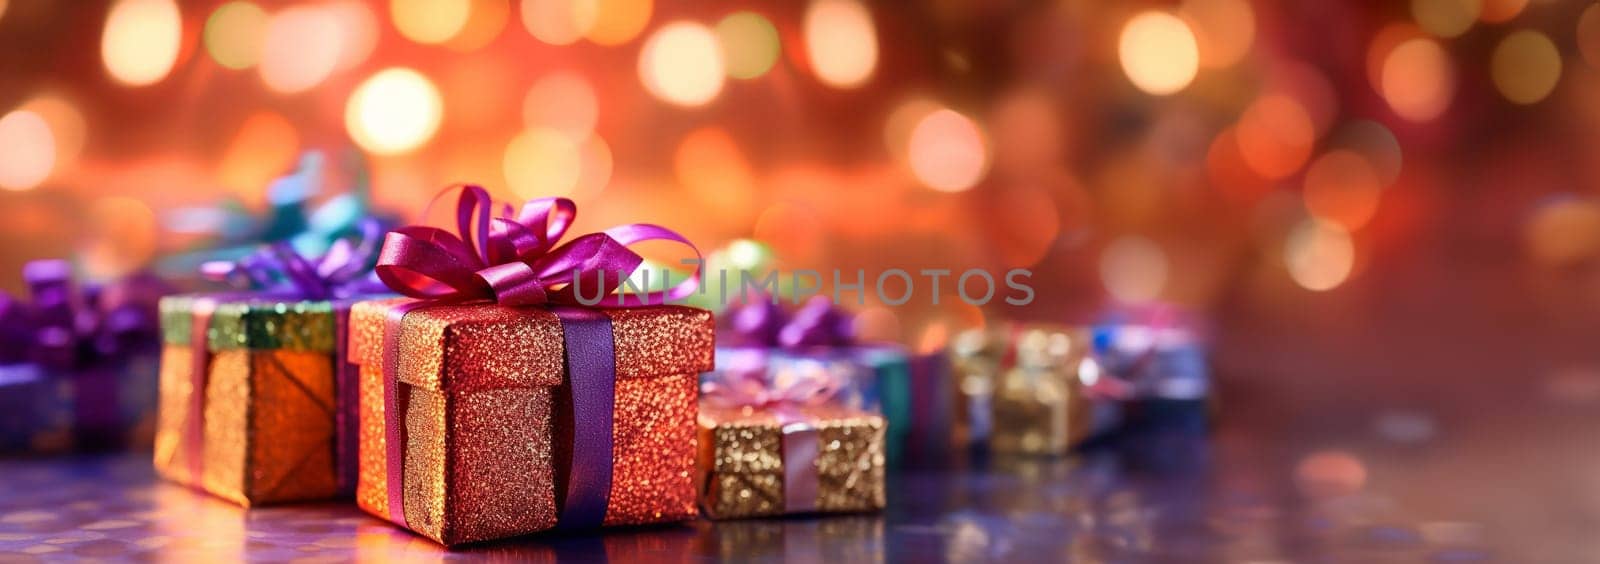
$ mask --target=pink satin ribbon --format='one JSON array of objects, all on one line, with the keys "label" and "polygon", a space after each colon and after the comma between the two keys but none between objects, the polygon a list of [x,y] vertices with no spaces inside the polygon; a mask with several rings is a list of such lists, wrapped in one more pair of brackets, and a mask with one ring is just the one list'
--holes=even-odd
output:
[{"label": "pink satin ribbon", "polygon": [[206,297],[196,297],[193,302],[191,336],[191,369],[190,380],[192,389],[189,400],[189,412],[182,435],[182,448],[185,453],[194,485],[200,485],[204,464],[203,448],[204,442],[204,416],[205,398],[211,354],[207,336],[211,318],[217,306],[217,300]]},{"label": "pink satin ribbon", "polygon": [[490,301],[509,306],[557,304],[596,307],[635,307],[660,304],[689,297],[699,285],[700,267],[693,276],[664,291],[616,296],[585,305],[579,296],[580,287],[595,288],[595,297],[611,296],[644,260],[628,246],[651,240],[675,242],[689,247],[701,261],[700,251],[681,234],[653,224],[626,224],[561,242],[576,216],[576,204],[565,198],[542,198],[528,201],[514,215],[508,205],[495,212],[495,205],[485,189],[471,184],[447,189],[441,196],[459,189],[456,213],[457,233],[422,225],[405,226],[386,235],[375,272],[389,288],[405,296],[451,303]]}]

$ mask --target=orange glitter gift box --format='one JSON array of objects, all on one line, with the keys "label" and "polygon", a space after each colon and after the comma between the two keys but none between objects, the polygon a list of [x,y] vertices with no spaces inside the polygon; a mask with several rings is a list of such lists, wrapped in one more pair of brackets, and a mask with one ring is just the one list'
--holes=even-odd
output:
[{"label": "orange glitter gift box", "polygon": [[354,420],[339,410],[353,408],[353,373],[346,367],[340,345],[340,318],[350,302],[276,300],[235,295],[188,295],[163,298],[160,305],[163,337],[154,461],[158,473],[169,480],[196,487],[244,506],[333,498],[351,493],[354,485]]},{"label": "orange glitter gift box", "polygon": [[[697,375],[713,367],[713,322],[709,311],[677,306],[592,310],[572,308],[512,307],[490,304],[426,305],[408,298],[357,303],[351,313],[351,355],[360,366],[358,505],[367,511],[448,546],[509,537],[560,527],[632,525],[686,520],[696,516],[695,460]],[[599,510],[589,517],[571,517],[588,504]],[[606,394],[599,399],[590,388],[598,380]],[[609,421],[609,438],[601,425],[579,422]],[[581,368],[587,376],[580,386],[575,375]]]}]

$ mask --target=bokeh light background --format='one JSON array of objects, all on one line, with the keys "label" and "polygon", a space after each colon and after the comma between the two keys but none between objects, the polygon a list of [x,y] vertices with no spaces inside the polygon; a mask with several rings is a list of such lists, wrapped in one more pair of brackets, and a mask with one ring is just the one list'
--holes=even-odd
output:
[{"label": "bokeh light background", "polygon": [[117,1],[94,3],[0,0],[0,272],[13,273],[28,259],[71,254],[91,277],[125,274],[205,236],[176,211],[230,199],[263,210],[270,180],[295,169],[303,151],[317,150],[367,173],[377,207],[413,218],[442,185],[479,182],[506,200],[559,194],[578,200],[584,230],[635,220],[674,226],[710,250],[744,237],[766,242],[787,268],[879,272],[886,268],[1032,268],[1038,300],[1031,308],[969,307],[945,283],[940,307],[929,306],[926,284],[906,307],[866,303],[871,333],[928,348],[941,345],[955,329],[1003,319],[1081,320],[1120,304],[1175,303],[1216,320],[1224,374],[1277,378],[1312,350],[1341,351],[1319,365],[1340,377],[1301,379],[1339,402],[1350,379],[1401,380],[1395,401],[1421,402],[1449,382],[1525,387],[1549,374],[1569,390],[1600,389],[1600,368],[1583,337],[1598,328],[1600,185],[1600,9],[1589,2],[1542,0],[1430,0],[1351,2],[1001,0],[874,3],[855,0],[655,2],[651,0]]}]

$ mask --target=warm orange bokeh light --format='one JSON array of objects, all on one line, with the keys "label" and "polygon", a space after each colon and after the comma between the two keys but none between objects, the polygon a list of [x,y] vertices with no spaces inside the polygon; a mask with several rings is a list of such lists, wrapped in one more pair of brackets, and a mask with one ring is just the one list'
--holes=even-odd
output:
[{"label": "warm orange bokeh light", "polygon": [[1326,291],[1337,287],[1346,281],[1354,267],[1354,244],[1347,230],[1334,223],[1318,219],[1307,219],[1292,229],[1285,243],[1284,256],[1285,264],[1292,279],[1304,288],[1315,291]]},{"label": "warm orange bokeh light", "polygon": [[558,71],[538,79],[526,94],[522,107],[524,122],[528,127],[546,127],[559,130],[576,139],[584,138],[594,130],[599,114],[597,95],[590,83],[582,75],[567,71]]},{"label": "warm orange bokeh light", "polygon": [[419,43],[430,44],[444,43],[457,35],[466,25],[474,8],[471,0],[390,0],[389,4],[390,14],[395,28],[405,38]]},{"label": "warm orange bokeh light", "polygon": [[9,190],[27,190],[37,186],[48,178],[56,162],[55,140],[49,125],[45,119],[32,111],[19,110],[0,116],[0,187]]},{"label": "warm orange bokeh light", "polygon": [[577,186],[583,168],[579,143],[562,132],[551,129],[537,128],[525,131],[513,139],[505,148],[504,171],[509,189],[522,199],[552,196],[570,196]]},{"label": "warm orange bokeh light", "polygon": [[101,44],[101,56],[107,70],[114,79],[129,86],[143,86],[159,82],[170,73],[177,61],[182,39],[182,16],[174,0],[121,0],[113,5],[107,18]]},{"label": "warm orange bokeh light", "polygon": [[54,170],[61,170],[75,161],[82,150],[87,140],[87,123],[82,113],[75,104],[60,96],[53,94],[42,94],[31,98],[17,109],[36,114],[45,121],[48,126],[55,143]]},{"label": "warm orange bokeh light", "polygon": [[577,14],[577,21],[587,23],[585,37],[593,43],[610,46],[621,45],[634,39],[642,32],[651,19],[653,8],[653,0],[576,0],[573,9]]},{"label": "warm orange bokeh light", "polygon": [[1454,94],[1455,86],[1455,73],[1449,56],[1435,40],[1417,38],[1400,43],[1385,57],[1382,69],[1380,91],[1393,110],[1402,117],[1415,122],[1426,122],[1438,117],[1447,109]]},{"label": "warm orange bokeh light", "polygon": [[1194,33],[1182,19],[1164,12],[1151,11],[1139,14],[1127,22],[1121,33],[1118,52],[1123,71],[1134,85],[1147,93],[1159,95],[1173,94],[1187,87],[1195,79],[1199,64],[1199,49]]},{"label": "warm orange bokeh light", "polygon": [[1224,68],[1237,63],[1248,54],[1255,38],[1256,15],[1247,0],[1186,0],[1180,6],[1178,15],[1188,22],[1192,29],[1197,44],[1200,65],[1209,68]]},{"label": "warm orange bokeh light", "polygon": [[948,109],[943,109],[924,116],[912,130],[908,143],[909,164],[916,177],[931,188],[946,192],[966,191],[984,177],[989,165],[988,145],[984,135],[975,122],[963,115]]},{"label": "warm orange bokeh light", "polygon": [[299,149],[299,137],[293,126],[282,116],[268,111],[260,111],[247,118],[225,152],[219,166],[218,175],[223,185],[241,196],[248,204],[265,204],[265,190],[273,179],[292,167]]},{"label": "warm orange bokeh light", "polygon": [[756,180],[737,143],[725,130],[715,127],[704,127],[691,132],[681,141],[674,155],[674,171],[679,182],[702,201],[733,213],[749,209],[757,189]]},{"label": "warm orange bokeh light", "polygon": [[438,130],[442,117],[442,101],[437,88],[424,76],[411,69],[397,67],[380,71],[365,81],[351,94],[345,109],[346,130],[354,141],[363,148],[376,154],[397,154],[409,151],[427,142]]},{"label": "warm orange bokeh light", "polygon": [[855,0],[813,0],[807,10],[803,26],[805,47],[812,69],[823,83],[838,88],[853,88],[864,84],[871,76],[877,64],[878,52],[877,34],[871,15],[866,6]]},{"label": "warm orange bokeh light", "polygon": [[701,106],[713,100],[724,87],[725,74],[722,50],[714,33],[704,25],[680,20],[661,27],[647,40],[640,52],[638,72],[646,89],[661,100],[681,106]]},{"label": "warm orange bokeh light", "polygon": [[1482,0],[1481,12],[1478,17],[1485,23],[1504,23],[1516,17],[1527,5],[1530,0]]},{"label": "warm orange bokeh light", "polygon": [[1365,158],[1358,154],[1347,150],[1336,150],[1321,156],[1308,167],[1304,179],[1304,199],[1307,210],[1316,217],[1340,224],[1347,230],[1357,230],[1364,226],[1376,212],[1382,188],[1378,174]]},{"label": "warm orange bokeh light", "polygon": [[207,51],[218,64],[231,69],[243,69],[256,65],[261,55],[268,17],[267,12],[258,5],[247,1],[237,0],[228,2],[216,8],[207,20],[203,30],[203,39]]},{"label": "warm orange bokeh light", "polygon": [[337,69],[343,44],[341,22],[328,10],[318,6],[306,5],[287,8],[271,18],[267,26],[259,69],[260,75],[267,86],[274,91],[289,94],[307,91],[326,80]]},{"label": "warm orange bokeh light", "polygon": [[1167,284],[1169,265],[1167,255],[1158,244],[1146,238],[1137,236],[1124,236],[1113,241],[1101,252],[1100,271],[1102,281],[1108,293],[1121,302],[1130,303],[1144,303],[1158,298]]},{"label": "warm orange bokeh light", "polygon": [[1519,104],[1533,104],[1542,100],[1552,92],[1560,79],[1562,68],[1561,54],[1549,37],[1540,32],[1529,30],[1519,30],[1504,37],[1496,46],[1490,62],[1491,77],[1497,89],[1507,100]]},{"label": "warm orange bokeh light", "polygon": [[1315,137],[1314,124],[1302,105],[1294,99],[1282,94],[1269,94],[1259,99],[1245,111],[1235,129],[1235,133],[1241,157],[1257,174],[1269,179],[1285,178],[1297,171],[1309,157]]}]

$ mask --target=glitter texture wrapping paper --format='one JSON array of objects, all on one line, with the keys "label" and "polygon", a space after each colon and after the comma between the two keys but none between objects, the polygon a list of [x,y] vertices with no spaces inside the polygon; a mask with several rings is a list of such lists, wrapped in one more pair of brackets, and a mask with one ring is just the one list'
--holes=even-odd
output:
[{"label": "glitter texture wrapping paper", "polygon": [[[360,366],[360,467],[356,501],[365,510],[449,546],[516,536],[554,528],[561,513],[575,437],[584,430],[574,428],[562,319],[548,309],[485,304],[416,306],[408,299],[360,302],[351,309],[352,356]],[[709,311],[677,306],[593,310],[610,319],[615,359],[611,473],[603,524],[607,526],[683,521],[697,515],[694,481],[695,425],[698,374],[712,368],[713,326]],[[386,382],[385,358],[395,358],[394,382]],[[390,455],[398,455],[404,468],[390,469]],[[385,384],[394,385],[397,398],[386,398]],[[395,405],[403,415],[389,417],[388,404]],[[387,444],[390,436],[402,436],[400,447]],[[401,429],[386,428],[391,419],[404,422]],[[398,319],[399,333],[386,336]],[[386,357],[386,343],[399,348]],[[390,503],[397,498],[404,506],[398,511]],[[398,487],[389,481],[400,475]]]},{"label": "glitter texture wrapping paper", "polygon": [[952,348],[952,362],[956,375],[958,413],[955,431],[959,443],[985,445],[994,452],[1045,455],[1062,454],[1085,441],[1118,427],[1122,408],[1117,401],[1090,394],[1079,372],[1091,349],[1088,330],[1050,325],[1013,325],[998,329],[969,331],[959,336]]},{"label": "glitter texture wrapping paper", "polygon": [[[275,301],[261,298],[177,296],[163,299],[161,306],[164,344],[160,373],[160,405],[155,445],[155,464],[160,475],[246,506],[333,498],[353,487],[354,428],[344,446],[339,438],[341,425],[355,425],[354,417],[340,417],[340,309],[349,305],[326,301]],[[349,476],[341,476],[340,458],[351,457]]]},{"label": "glitter texture wrapping paper", "polygon": [[[793,428],[769,408],[721,407],[702,402],[699,423],[698,475],[702,490],[702,506],[706,515],[714,519],[744,518],[781,515],[794,512],[840,513],[882,510],[885,503],[885,420],[877,414],[839,405],[783,407],[792,411],[791,419],[800,420],[815,431],[816,451],[809,470],[785,468],[789,464],[803,463],[785,455],[785,429]],[[796,510],[790,500],[785,471],[815,472],[816,498],[801,500],[802,509]]]}]

